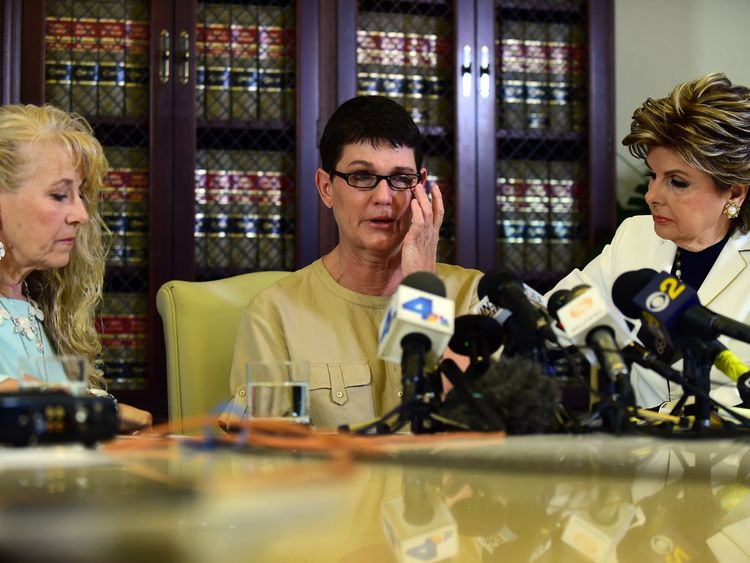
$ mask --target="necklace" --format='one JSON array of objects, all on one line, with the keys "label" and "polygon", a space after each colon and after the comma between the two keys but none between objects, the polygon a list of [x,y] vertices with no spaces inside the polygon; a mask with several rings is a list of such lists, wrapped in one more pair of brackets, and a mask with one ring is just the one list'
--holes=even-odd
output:
[{"label": "necklace", "polygon": [[678,280],[682,283],[681,256],[681,251],[679,246],[676,251],[674,265],[673,269],[673,273]]},{"label": "necklace", "polygon": [[29,310],[27,315],[14,315],[9,307],[12,300],[5,295],[1,290],[0,293],[8,302],[7,306],[1,299],[0,304],[2,308],[0,311],[0,326],[6,321],[10,321],[14,327],[14,331],[21,339],[25,351],[28,358],[29,354],[26,345],[26,340],[34,343],[38,353],[44,356],[44,345],[40,321],[44,321],[44,314],[33,299],[28,296],[28,289],[24,283],[25,292],[25,296],[28,302]]}]

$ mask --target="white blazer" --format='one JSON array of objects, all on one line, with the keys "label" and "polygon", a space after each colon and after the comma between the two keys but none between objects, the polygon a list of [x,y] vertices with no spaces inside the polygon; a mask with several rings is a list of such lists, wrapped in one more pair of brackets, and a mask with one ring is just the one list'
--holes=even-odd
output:
[{"label": "white blazer", "polygon": [[[670,271],[675,258],[676,246],[673,242],[660,238],[655,232],[652,219],[649,215],[627,218],[617,230],[611,243],[604,248],[600,254],[581,270],[576,269],[563,279],[546,296],[561,288],[569,289],[579,284],[587,284],[599,289],[610,302],[613,282],[624,272],[646,268],[662,271]],[[750,322],[750,235],[735,232],[727,242],[705,280],[697,291],[702,305],[715,312],[746,324]],[[652,407],[666,401],[679,398],[682,390],[674,384],[669,384],[658,374],[634,365],[631,375],[638,405]],[[726,405],[738,404],[740,399],[734,382],[715,368],[711,372],[712,389],[711,396]],[[737,355],[746,365],[750,365],[750,344],[721,336],[720,341]],[[677,370],[682,370],[681,361],[673,365]],[[637,322],[636,331],[641,326]]]}]

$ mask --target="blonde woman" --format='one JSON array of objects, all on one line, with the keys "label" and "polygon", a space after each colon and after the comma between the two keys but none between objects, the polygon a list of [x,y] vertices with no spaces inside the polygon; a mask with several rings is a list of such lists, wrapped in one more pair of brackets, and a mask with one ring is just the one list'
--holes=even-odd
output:
[{"label": "blonde woman", "polygon": [[[678,85],[664,98],[646,100],[633,114],[630,133],[622,140],[633,156],[643,160],[648,170],[648,189],[645,198],[652,214],[628,219],[620,225],[610,245],[584,268],[568,275],[553,291],[583,283],[596,287],[609,299],[615,280],[624,272],[645,268],[669,272],[697,291],[702,304],[715,312],[746,324],[750,323],[750,206],[747,198],[750,181],[750,88],[732,84],[724,74],[714,73]],[[638,405],[651,408],[681,397],[681,390],[655,373],[633,365],[632,379]],[[735,383],[714,368],[711,373],[712,397],[726,405],[735,405],[741,402]],[[750,365],[750,344],[721,337],[722,342],[745,363]]]},{"label": "blonde woman", "polygon": [[[89,359],[88,377],[91,388],[103,388],[103,377],[93,362],[102,349],[94,324],[95,309],[102,296],[105,255],[103,235],[108,231],[96,208],[107,164],[102,148],[85,119],[49,106],[7,105],[0,108],[0,380],[0,389],[12,391],[18,384],[12,378],[22,357],[53,355],[82,355]],[[123,432],[151,426],[151,415],[147,412],[120,403],[118,411]]]}]

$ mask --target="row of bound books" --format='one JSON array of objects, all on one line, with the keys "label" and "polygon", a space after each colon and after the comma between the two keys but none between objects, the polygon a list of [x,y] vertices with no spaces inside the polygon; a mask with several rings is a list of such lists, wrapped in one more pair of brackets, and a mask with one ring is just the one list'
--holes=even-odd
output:
[{"label": "row of bound books", "polygon": [[499,129],[520,130],[583,131],[586,125],[585,53],[582,23],[553,23],[504,20],[499,23],[500,35],[497,41],[497,105],[498,125]]},{"label": "row of bound books", "polygon": [[228,4],[199,3],[196,39],[197,63],[196,96],[196,112],[198,117],[210,120],[279,120],[286,122],[293,121],[295,108],[295,7],[264,6]]},{"label": "row of bound books", "polygon": [[107,258],[107,266],[132,267],[143,267],[147,265],[148,255],[148,187],[149,183],[148,152],[146,148],[104,146],[110,168],[105,177],[105,184],[101,200],[101,215],[111,232],[110,246]]},{"label": "row of bound books", "polygon": [[199,150],[197,154],[197,167],[195,173],[195,196],[196,200],[195,229],[196,264],[199,268],[252,270],[259,269],[292,269],[294,262],[295,240],[295,194],[293,154],[281,151],[213,150]]},{"label": "row of bound books", "polygon": [[117,117],[144,118],[148,112],[149,76],[149,4],[142,0],[126,0],[119,2],[98,2],[94,0],[77,0],[73,2],[61,0],[49,0],[47,4],[46,20],[45,97],[47,102],[68,111],[74,111],[88,117]]},{"label": "row of bound books", "polygon": [[357,37],[357,69],[358,95],[385,95],[402,104],[410,113],[415,123],[423,127],[449,127],[452,122],[451,98],[452,94],[452,28],[450,20],[444,17],[421,15],[397,15],[390,13],[364,11],[359,14]]},{"label": "row of bound books", "polygon": [[106,292],[96,322],[96,326],[101,338],[103,349],[102,359],[105,377],[111,390],[125,389],[143,389],[147,387],[148,335],[148,293],[132,292],[134,293]]},{"label": "row of bound books", "polygon": [[520,271],[567,271],[580,260],[585,239],[583,210],[580,203],[585,201],[583,191],[581,163],[570,161],[540,161],[502,160],[497,163],[496,201],[497,249],[498,265]]}]

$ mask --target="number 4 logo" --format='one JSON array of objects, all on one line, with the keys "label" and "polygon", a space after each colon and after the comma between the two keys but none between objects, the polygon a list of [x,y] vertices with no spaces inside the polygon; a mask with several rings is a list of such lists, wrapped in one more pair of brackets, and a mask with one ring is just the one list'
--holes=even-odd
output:
[{"label": "number 4 logo", "polygon": [[406,310],[413,311],[419,314],[423,320],[428,319],[432,313],[432,300],[425,297],[419,297],[408,301],[403,304],[403,308]]}]

